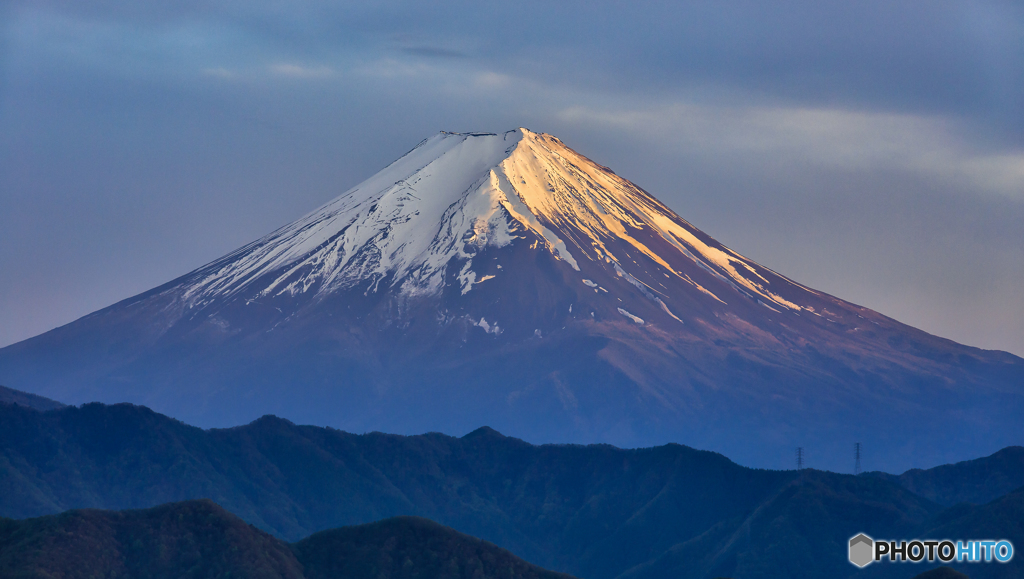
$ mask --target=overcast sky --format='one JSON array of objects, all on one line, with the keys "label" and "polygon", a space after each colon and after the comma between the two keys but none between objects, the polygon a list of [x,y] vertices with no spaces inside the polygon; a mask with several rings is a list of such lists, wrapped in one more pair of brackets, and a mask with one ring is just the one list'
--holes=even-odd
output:
[{"label": "overcast sky", "polygon": [[1024,4],[1017,2],[821,2],[748,2],[526,1],[491,3],[396,0],[357,3],[238,0],[207,2],[9,0],[0,4],[0,346],[24,339],[179,276],[314,209],[369,176],[436,131],[503,131],[520,126],[557,135],[570,146],[643,187],[714,238],[786,276],[942,336],[971,345],[1024,353]]}]

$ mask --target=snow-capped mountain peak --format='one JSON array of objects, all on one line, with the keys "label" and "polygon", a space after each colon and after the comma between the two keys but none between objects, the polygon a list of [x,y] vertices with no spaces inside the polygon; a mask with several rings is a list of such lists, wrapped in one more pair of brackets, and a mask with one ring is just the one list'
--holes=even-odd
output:
[{"label": "snow-capped mountain peak", "polygon": [[[755,297],[768,307],[798,310],[802,307],[780,295],[759,271],[765,269],[705,236],[644,191],[564,145],[558,138],[522,128],[499,134],[443,132],[429,138],[383,170],[308,215],[197,271],[182,295],[191,307],[200,306],[216,298],[242,293],[248,298],[311,293],[318,296],[357,287],[373,293],[385,287],[407,297],[440,293],[448,269],[457,266],[462,295],[471,291],[477,279],[472,256],[485,247],[501,247],[526,238],[578,272],[581,259],[604,265],[652,297],[672,316],[671,311],[636,270],[638,263],[619,252],[622,246],[648,259],[667,276],[675,277],[723,305],[732,297],[703,286],[677,264],[682,257],[749,297]],[[660,240],[658,249],[650,246],[651,239]]]},{"label": "snow-capped mountain peak", "polygon": [[816,449],[816,456],[845,456],[854,440],[876,450],[876,466],[962,460],[987,445],[1017,444],[1024,407],[1024,361],[1008,354],[976,350],[922,332],[855,304],[806,288],[734,252],[691,225],[649,194],[549,135],[519,129],[501,134],[436,134],[375,175],[315,211],[204,267],[43,335],[0,349],[0,380],[67,403],[134,401],[201,426],[233,426],[270,412],[300,422],[364,431],[465,433],[484,424],[539,442],[604,442],[635,447],[674,441],[722,452],[750,464],[776,468],[797,445]]}]

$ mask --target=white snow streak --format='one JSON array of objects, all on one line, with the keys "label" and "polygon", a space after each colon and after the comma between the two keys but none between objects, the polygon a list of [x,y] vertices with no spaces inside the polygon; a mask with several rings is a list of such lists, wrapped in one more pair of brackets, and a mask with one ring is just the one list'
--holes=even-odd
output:
[{"label": "white snow streak", "polygon": [[620,307],[621,308],[617,308],[618,312],[624,316],[630,319],[635,323],[639,325],[643,325],[645,323],[643,319],[636,316],[632,314],[626,310]]}]

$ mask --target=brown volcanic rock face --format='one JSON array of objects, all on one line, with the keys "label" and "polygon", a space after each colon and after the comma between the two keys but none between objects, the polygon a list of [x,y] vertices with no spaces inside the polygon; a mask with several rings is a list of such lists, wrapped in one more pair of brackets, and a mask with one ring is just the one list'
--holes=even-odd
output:
[{"label": "brown volcanic rock face", "polygon": [[204,426],[233,425],[270,412],[301,421],[361,430],[466,432],[484,423],[531,441],[607,442],[632,446],[675,441],[722,452],[747,465],[789,467],[794,446],[804,446],[811,466],[849,470],[853,442],[864,443],[868,468],[896,470],[958,460],[1022,442],[1024,359],[958,345],[794,282],[726,248],[611,171],[579,155],[553,137],[520,129],[501,135],[437,135],[362,184],[312,214],[178,280],[36,338],[0,350],[0,382],[69,402],[129,400]]}]

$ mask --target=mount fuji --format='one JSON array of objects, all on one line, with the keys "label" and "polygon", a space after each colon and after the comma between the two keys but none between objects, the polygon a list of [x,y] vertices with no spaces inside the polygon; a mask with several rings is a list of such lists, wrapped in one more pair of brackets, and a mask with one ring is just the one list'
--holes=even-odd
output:
[{"label": "mount fuji", "polygon": [[131,401],[203,427],[235,426],[266,414],[358,432],[376,430],[410,434],[434,430],[460,434],[484,425],[533,442],[604,442],[630,447],[675,442],[717,451],[751,466],[789,468],[795,447],[804,447],[809,467],[852,470],[854,442],[863,443],[866,468],[898,471],[979,456],[1024,441],[1024,359],[960,345],[797,283],[727,248],[687,222],[648,193],[548,135],[519,129],[500,134],[436,134],[370,178],[308,215],[176,280],[28,340],[0,349],[0,384],[70,403]]}]

